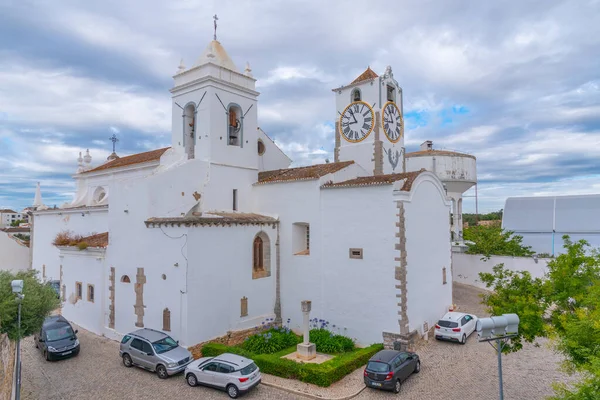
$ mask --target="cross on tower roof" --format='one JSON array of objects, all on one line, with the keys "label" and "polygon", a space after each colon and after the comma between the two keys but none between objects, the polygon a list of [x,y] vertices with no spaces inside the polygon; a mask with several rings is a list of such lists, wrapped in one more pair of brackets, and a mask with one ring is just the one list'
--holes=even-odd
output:
[{"label": "cross on tower roof", "polygon": [[214,39],[216,42],[217,38],[216,32],[217,30],[217,22],[218,18],[216,14],[213,16],[214,22]]},{"label": "cross on tower roof", "polygon": [[111,140],[113,144],[113,153],[115,153],[115,148],[116,142],[118,142],[119,141],[115,134],[114,134],[109,138],[110,142]]}]

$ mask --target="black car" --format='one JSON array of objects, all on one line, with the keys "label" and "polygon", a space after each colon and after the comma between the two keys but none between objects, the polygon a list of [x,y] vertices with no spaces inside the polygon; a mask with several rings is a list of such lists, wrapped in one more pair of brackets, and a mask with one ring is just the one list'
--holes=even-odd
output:
[{"label": "black car", "polygon": [[408,378],[411,374],[420,372],[420,361],[417,353],[403,351],[389,350],[382,350],[373,356],[369,361],[364,371],[364,381],[366,386],[379,389],[390,390],[399,393],[402,382]]},{"label": "black car", "polygon": [[47,317],[44,322],[40,332],[34,335],[35,346],[41,350],[46,360],[56,360],[77,355],[80,351],[80,343],[76,336],[78,331],[73,329],[70,323],[62,316],[57,315]]}]

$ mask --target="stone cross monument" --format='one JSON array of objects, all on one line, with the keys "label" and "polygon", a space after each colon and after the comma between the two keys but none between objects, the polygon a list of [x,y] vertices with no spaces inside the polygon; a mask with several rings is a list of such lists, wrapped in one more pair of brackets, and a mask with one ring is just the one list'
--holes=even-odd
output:
[{"label": "stone cross monument", "polygon": [[303,329],[304,337],[303,343],[297,345],[297,358],[305,360],[310,360],[316,358],[316,345],[309,342],[309,316],[311,309],[311,301],[306,300],[301,302],[301,304],[303,315]]}]

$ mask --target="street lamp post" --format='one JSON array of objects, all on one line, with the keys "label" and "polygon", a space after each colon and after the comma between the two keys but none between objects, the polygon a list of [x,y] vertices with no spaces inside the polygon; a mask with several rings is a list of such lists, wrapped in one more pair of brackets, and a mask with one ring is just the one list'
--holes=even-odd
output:
[{"label": "street lamp post", "polygon": [[18,328],[17,349],[17,353],[15,361],[17,365],[16,372],[16,378],[15,399],[20,400],[21,376],[21,357],[20,350],[21,328],[21,306],[24,295],[22,294],[23,288],[23,280],[13,280],[11,283],[12,290],[17,296],[16,300],[18,304]]},{"label": "street lamp post", "polygon": [[[504,314],[501,316],[493,316],[489,318],[482,318],[477,321],[476,329],[478,333],[479,342],[488,342],[497,351],[498,365],[499,389],[499,399],[504,400],[503,391],[502,362],[501,354],[504,347],[509,339],[516,336],[518,332],[519,318],[517,314]],[[490,343],[496,341],[496,346]]]}]

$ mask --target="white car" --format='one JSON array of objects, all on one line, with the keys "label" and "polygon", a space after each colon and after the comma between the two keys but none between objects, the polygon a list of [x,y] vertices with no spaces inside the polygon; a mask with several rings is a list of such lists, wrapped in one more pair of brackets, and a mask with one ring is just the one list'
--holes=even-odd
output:
[{"label": "white car", "polygon": [[435,326],[435,338],[439,340],[448,340],[460,342],[461,344],[465,344],[469,336],[475,331],[478,318],[476,316],[469,314],[457,312],[448,312],[439,320]]},{"label": "white car", "polygon": [[233,354],[225,353],[215,357],[204,357],[190,363],[185,370],[185,376],[187,383],[191,386],[195,386],[199,384],[226,391],[231,398],[236,398],[241,394],[245,393],[257,385],[261,382],[261,374],[257,365],[252,360]]}]

